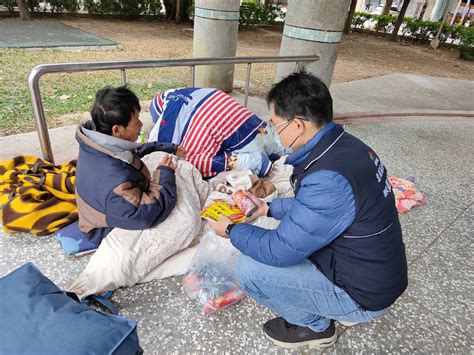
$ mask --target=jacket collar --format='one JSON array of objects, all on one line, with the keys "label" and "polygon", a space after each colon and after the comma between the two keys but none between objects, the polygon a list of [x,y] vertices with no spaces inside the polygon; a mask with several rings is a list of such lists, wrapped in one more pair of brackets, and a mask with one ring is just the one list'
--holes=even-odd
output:
[{"label": "jacket collar", "polygon": [[329,122],[322,128],[317,132],[315,136],[308,141],[305,145],[296,151],[291,154],[287,159],[285,163],[290,164],[294,166],[298,165],[306,159],[316,145],[320,142],[322,138],[337,125],[333,122]]},{"label": "jacket collar", "polygon": [[295,166],[294,176],[305,171],[318,160],[328,152],[345,133],[345,132],[342,126],[338,124],[334,124],[334,127],[321,138],[306,157],[306,158],[298,162]]},{"label": "jacket collar", "polygon": [[102,153],[130,164],[132,164],[134,160],[136,149],[141,145],[135,142],[131,142],[108,135],[98,132],[92,120],[90,120],[82,124],[78,125],[76,133],[76,138],[80,145],[84,145]]}]

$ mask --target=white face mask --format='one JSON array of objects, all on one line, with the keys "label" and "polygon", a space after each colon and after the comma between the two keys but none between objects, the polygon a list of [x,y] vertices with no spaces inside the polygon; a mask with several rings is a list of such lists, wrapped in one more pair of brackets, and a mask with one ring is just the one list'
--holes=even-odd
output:
[{"label": "white face mask", "polygon": [[283,153],[285,155],[287,155],[293,153],[293,149],[291,148],[284,147],[282,144],[279,136],[273,127],[274,126],[268,125],[267,127],[268,131],[272,134],[275,141],[277,145]]}]

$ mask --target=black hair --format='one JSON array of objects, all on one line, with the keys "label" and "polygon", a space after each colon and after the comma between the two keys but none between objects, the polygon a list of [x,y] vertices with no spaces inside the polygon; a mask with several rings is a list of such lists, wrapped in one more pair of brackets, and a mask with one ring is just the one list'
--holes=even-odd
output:
[{"label": "black hair", "polygon": [[318,128],[333,120],[332,98],[326,85],[317,77],[305,71],[301,71],[292,74],[275,84],[268,94],[266,99],[269,106],[272,104],[275,114],[289,120],[296,116],[303,117],[314,122]]},{"label": "black hair", "polygon": [[125,86],[115,87],[106,87],[96,93],[95,102],[91,110],[91,116],[98,132],[110,135],[112,134],[112,127],[115,125],[119,125],[127,127],[132,117],[132,115],[136,110],[140,111],[141,109],[138,97],[129,89]]}]

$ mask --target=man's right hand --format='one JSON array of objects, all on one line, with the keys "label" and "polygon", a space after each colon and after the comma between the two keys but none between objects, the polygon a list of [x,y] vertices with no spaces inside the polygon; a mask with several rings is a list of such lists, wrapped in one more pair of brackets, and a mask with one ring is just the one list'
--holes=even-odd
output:
[{"label": "man's right hand", "polygon": [[245,220],[249,222],[253,221],[262,216],[266,216],[269,207],[267,203],[262,201],[257,197],[248,191],[243,191],[243,192],[247,197],[251,199],[253,203],[257,206],[257,210],[250,216]]},{"label": "man's right hand", "polygon": [[167,156],[163,158],[163,160],[159,163],[158,167],[161,166],[165,166],[170,168],[174,170],[176,170],[177,166],[178,165],[174,163],[171,155],[167,155]]}]

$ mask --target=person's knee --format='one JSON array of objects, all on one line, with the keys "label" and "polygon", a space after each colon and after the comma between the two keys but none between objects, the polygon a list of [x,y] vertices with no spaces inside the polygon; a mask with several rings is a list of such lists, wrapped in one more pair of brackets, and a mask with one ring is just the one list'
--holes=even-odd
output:
[{"label": "person's knee", "polygon": [[259,263],[247,256],[241,255],[239,259],[238,264],[236,270],[236,277],[238,281],[241,288],[245,291],[250,294],[258,293],[258,288],[256,284],[258,278],[259,270]]},{"label": "person's knee", "polygon": [[241,255],[239,258],[236,270],[236,276],[238,281],[242,288],[248,281],[252,279],[254,274],[255,274],[255,268],[253,264],[253,260],[249,257],[245,255]]}]

